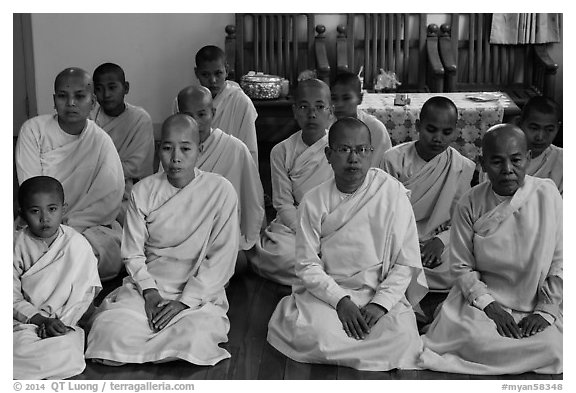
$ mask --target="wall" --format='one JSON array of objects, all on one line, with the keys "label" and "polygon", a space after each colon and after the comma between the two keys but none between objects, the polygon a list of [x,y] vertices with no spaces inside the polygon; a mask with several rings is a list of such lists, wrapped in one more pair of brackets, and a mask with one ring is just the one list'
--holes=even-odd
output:
[{"label": "wall", "polygon": [[32,14],[32,22],[38,113],[51,113],[53,109],[52,97],[54,79],[58,72],[69,66],[78,66],[91,72],[101,63],[110,61],[122,66],[131,85],[127,101],[146,108],[156,123],[161,123],[171,112],[172,100],[181,88],[193,81],[194,55],[202,46],[210,44],[224,46],[225,26],[234,22],[234,14]]}]

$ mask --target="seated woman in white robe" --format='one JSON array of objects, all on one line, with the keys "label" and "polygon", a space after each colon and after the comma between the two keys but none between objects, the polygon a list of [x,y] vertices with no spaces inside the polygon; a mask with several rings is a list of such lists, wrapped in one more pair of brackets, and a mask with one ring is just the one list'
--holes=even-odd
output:
[{"label": "seated woman in white robe", "polygon": [[[223,50],[216,46],[209,45],[200,49],[196,54],[194,72],[201,86],[208,88],[212,94],[215,111],[212,126],[221,130],[241,140],[247,147],[257,167],[258,167],[258,149],[255,122],[258,114],[251,99],[247,96],[238,83],[226,79],[228,75],[225,54]],[[173,113],[181,112],[175,97],[173,107]]]},{"label": "seated woman in white robe", "polygon": [[451,219],[452,213],[459,199],[471,186],[471,182],[475,167],[474,163],[449,145],[459,136],[456,126],[458,117],[457,107],[449,98],[436,96],[427,100],[423,106],[416,124],[419,135],[418,140],[397,145],[385,153],[379,166],[391,175],[402,182],[411,192],[410,198],[416,220],[421,248],[421,256],[429,288],[433,290],[448,291],[452,285],[448,262]]},{"label": "seated woman in white robe", "polygon": [[[561,110],[559,106],[555,102],[548,98],[541,96],[537,96],[531,98],[525,105],[518,120],[518,125],[525,134],[530,152],[530,159],[526,169],[526,174],[532,176],[540,178],[548,178],[553,180],[562,196],[563,193],[563,149],[552,144],[560,128]],[[484,172],[480,172],[480,181],[488,180],[487,176]]]},{"label": "seated woman in white robe", "polygon": [[362,102],[361,82],[359,77],[355,74],[351,72],[342,72],[337,75],[331,86],[331,98],[334,109],[335,120],[345,117],[356,117],[368,126],[371,134],[372,145],[374,149],[371,160],[371,167],[377,167],[383,154],[392,147],[390,137],[384,124],[375,117],[357,108]]},{"label": "seated woman in white robe", "polygon": [[14,233],[13,268],[13,379],[59,379],[68,378],[81,373],[85,369],[84,352],[84,331],[78,326],[78,322],[91,305],[94,297],[101,288],[97,267],[97,261],[87,240],[72,228],[61,224],[66,207],[62,185],[56,179],[46,176],[39,176],[28,179],[22,184],[19,194],[20,214],[27,226]]},{"label": "seated woman in white robe", "polygon": [[129,82],[125,80],[125,74],[121,67],[112,63],[103,63],[94,70],[93,77],[95,88],[95,93],[98,103],[92,112],[91,117],[95,122],[99,126],[109,134],[119,154],[124,174],[125,186],[121,209],[118,218],[119,223],[123,224],[128,201],[133,184],[139,180],[153,173],[154,148],[154,136],[152,118],[143,108],[125,102],[125,97],[129,91]]},{"label": "seated woman in white robe", "polygon": [[121,226],[116,220],[121,204],[124,187],[124,177],[121,162],[110,136],[87,117],[95,103],[92,80],[89,74],[78,68],[69,68],[59,73],[55,81],[54,103],[57,115],[41,115],[28,120],[22,125],[15,150],[16,166],[19,184],[33,176],[45,175],[53,177],[60,181],[64,189],[68,205],[68,209],[64,217],[64,223],[72,227],[85,236],[90,243],[98,260],[98,268],[101,280],[114,278],[122,268],[120,254]]},{"label": "seated woman in white robe", "polygon": [[128,363],[162,362],[180,359],[199,365],[213,365],[231,355],[218,345],[227,341],[229,322],[227,316],[228,304],[224,287],[233,274],[238,248],[237,196],[233,186],[224,178],[219,175],[201,171],[195,167],[199,152],[199,135],[197,122],[188,115],[176,114],[164,121],[159,155],[165,171],[148,177],[137,183],[133,188],[123,233],[122,254],[129,276],[125,278],[123,284],[104,299],[94,318],[88,338],[86,357],[112,365]]},{"label": "seated woman in white robe", "polygon": [[518,127],[511,125],[496,125],[484,136],[481,163],[490,180],[476,186],[462,197],[453,218],[451,246],[451,269],[455,278],[455,284],[423,339],[425,349],[419,362],[422,367],[438,371],[472,374],[514,374],[528,372],[555,374],[563,372],[563,319],[562,315],[563,281],[562,198],[552,181],[525,175],[528,155],[525,136]]},{"label": "seated woman in white robe", "polygon": [[180,112],[191,116],[198,122],[200,137],[200,152],[196,166],[201,170],[219,174],[223,176],[232,183],[238,195],[239,206],[240,241],[239,246],[241,251],[251,249],[259,239],[261,229],[264,223],[264,204],[263,189],[258,170],[245,144],[235,137],[224,132],[218,128],[211,127],[215,110],[209,89],[202,86],[190,86],[180,91],[178,95],[178,105]]},{"label": "seated woman in white robe", "polygon": [[256,246],[256,252],[249,255],[249,259],[255,271],[264,277],[284,285],[290,285],[298,279],[294,271],[295,255],[295,236],[297,224],[297,208],[304,194],[312,188],[331,178],[333,174],[324,154],[324,149],[327,145],[327,130],[332,112],[330,100],[330,90],[327,84],[317,79],[310,79],[299,82],[295,95],[295,102],[293,109],[295,118],[302,129],[278,144],[271,151],[270,158],[273,205],[277,212],[277,216],[263,232]]},{"label": "seated woman in white robe", "polygon": [[296,272],[301,281],[293,285],[292,295],[281,299],[269,322],[267,339],[270,344],[290,358],[300,362],[333,364],[362,370],[383,371],[397,368],[414,369],[422,346],[412,306],[418,303],[427,291],[426,281],[420,260],[416,225],[406,190],[401,183],[378,168],[370,168],[370,135],[367,126],[356,118],[342,118],[331,127],[329,137],[330,143],[325,152],[334,172],[334,178],[309,191],[304,197],[298,211],[299,223],[297,233]]}]

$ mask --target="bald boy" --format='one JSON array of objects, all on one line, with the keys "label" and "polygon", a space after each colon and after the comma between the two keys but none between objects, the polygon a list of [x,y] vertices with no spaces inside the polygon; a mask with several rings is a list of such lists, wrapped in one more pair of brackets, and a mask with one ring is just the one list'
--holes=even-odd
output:
[{"label": "bald boy", "polygon": [[450,145],[456,138],[459,132],[457,128],[458,111],[456,106],[448,97],[436,96],[427,100],[423,106],[416,124],[419,135],[418,140],[400,144],[385,152],[380,167],[404,184],[411,192],[410,199],[416,220],[419,237],[422,261],[430,289],[447,292],[452,284],[448,262],[451,219],[452,213],[460,197],[469,189],[475,166],[473,162],[462,155]]},{"label": "bald boy", "polygon": [[[227,79],[228,74],[224,51],[217,46],[209,45],[201,48],[196,54],[194,72],[201,86],[206,87],[211,93],[215,110],[213,117],[213,126],[241,140],[247,147],[257,167],[258,165],[258,151],[255,122],[258,114],[251,100],[236,82]],[[178,106],[175,99],[174,112],[182,112]]]},{"label": "bald boy", "polygon": [[324,150],[328,143],[327,129],[330,124],[333,108],[331,104],[330,89],[326,83],[317,79],[308,79],[298,83],[293,108],[294,116],[301,129],[285,140],[277,144],[271,151],[270,158],[272,189],[272,203],[278,214],[265,230],[256,246],[256,253],[250,259],[256,271],[264,277],[285,285],[291,285],[297,278],[294,271],[295,255],[295,238],[297,223],[297,208],[304,194],[313,187],[333,177],[333,173],[325,157]]},{"label": "bald boy", "polygon": [[200,151],[196,167],[204,171],[220,174],[230,181],[236,190],[239,200],[240,250],[250,250],[258,241],[264,218],[263,190],[257,167],[252,158],[248,149],[244,143],[235,137],[224,132],[220,129],[212,127],[215,111],[212,95],[209,89],[203,86],[189,86],[179,92],[177,99],[180,113],[185,113],[193,117],[199,125]]},{"label": "bald boy", "polygon": [[111,138],[119,154],[125,178],[125,189],[122,202],[122,207],[118,219],[122,225],[132,186],[142,178],[153,173],[154,151],[154,135],[152,119],[146,110],[125,101],[125,97],[129,92],[130,83],[126,80],[124,71],[119,65],[112,63],[103,63],[95,69],[93,75],[95,93],[98,103],[91,113],[91,117]]},{"label": "bald boy", "polygon": [[89,241],[98,260],[98,271],[102,280],[107,280],[116,276],[121,268],[120,249],[121,227],[116,220],[120,207],[124,186],[124,176],[119,156],[110,137],[88,117],[95,103],[92,79],[88,73],[80,68],[72,67],[60,72],[55,79],[53,99],[57,114],[51,115],[41,115],[28,120],[21,127],[15,151],[18,180],[20,184],[30,177],[44,175],[53,177],[60,181],[63,186],[69,208],[64,216],[64,223],[74,228]]}]

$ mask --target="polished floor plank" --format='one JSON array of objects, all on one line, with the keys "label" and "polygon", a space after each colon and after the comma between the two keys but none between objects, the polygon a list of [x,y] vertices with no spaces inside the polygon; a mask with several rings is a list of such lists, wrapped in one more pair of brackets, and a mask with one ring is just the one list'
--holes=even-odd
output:
[{"label": "polished floor plank", "polygon": [[439,372],[428,370],[395,370],[395,372],[397,379],[410,380],[468,380],[469,376],[465,374],[460,374]]},{"label": "polished floor plank", "polygon": [[[207,367],[207,371],[204,379],[211,380],[222,380],[227,379],[230,372],[230,368],[232,363],[232,358],[228,358],[230,359],[226,359],[211,367]],[[233,354],[233,351],[230,353]]]},{"label": "polished floor plank", "polygon": [[284,379],[289,380],[310,380],[311,365],[307,363],[303,363],[287,358],[284,373]]},{"label": "polished floor plank", "polygon": [[263,380],[284,380],[287,357],[285,356],[267,342],[264,345],[262,353],[262,359],[258,375],[258,379]]},{"label": "polished floor plank", "polygon": [[367,371],[357,370],[352,368],[340,366],[338,368],[338,372],[337,379],[342,380],[390,380],[394,379],[392,372],[384,371]]},{"label": "polished floor plank", "polygon": [[312,364],[309,379],[312,380],[333,380],[337,379],[338,375],[338,366],[333,365],[317,364]]}]

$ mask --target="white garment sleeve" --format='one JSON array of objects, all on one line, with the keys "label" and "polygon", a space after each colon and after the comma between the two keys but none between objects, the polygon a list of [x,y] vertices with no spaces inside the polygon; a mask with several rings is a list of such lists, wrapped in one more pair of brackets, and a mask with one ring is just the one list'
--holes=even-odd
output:
[{"label": "white garment sleeve", "polygon": [[237,193],[229,182],[229,192],[224,196],[211,230],[207,251],[196,274],[190,277],[184,288],[179,300],[191,308],[195,308],[216,298],[233,275],[238,252],[239,238],[238,207]]},{"label": "white garment sleeve", "polygon": [[288,171],[285,165],[285,152],[279,144],[272,149],[270,157],[272,192],[273,205],[284,224],[296,232],[298,220],[297,217],[297,210],[292,192],[292,183],[288,175]]},{"label": "white garment sleeve", "polygon": [[41,154],[40,144],[31,126],[32,122],[26,121],[21,128],[18,137],[15,152],[15,157],[18,180],[19,184],[31,177],[42,175],[42,170],[40,158]]},{"label": "white garment sleeve", "polygon": [[469,304],[474,305],[474,301],[478,298],[483,295],[489,294],[489,290],[485,283],[480,280],[480,273],[475,270],[476,263],[473,251],[473,224],[470,210],[464,204],[458,204],[454,212],[452,219],[452,223],[450,243],[450,270],[455,283],[460,287],[464,296],[467,300]]},{"label": "white garment sleeve", "polygon": [[[125,151],[130,154],[120,157],[125,178],[137,178],[152,175],[154,143],[154,136],[152,120],[149,116],[141,114],[135,126],[138,130],[134,137],[130,142],[130,147]],[[143,173],[143,168],[150,169]]]},{"label": "white garment sleeve", "polygon": [[15,255],[13,262],[13,319],[15,319],[22,323],[28,323],[33,316],[41,311],[25,299],[22,293],[21,283],[21,279],[20,279],[24,272],[21,259],[20,261]]},{"label": "white garment sleeve", "polygon": [[145,242],[148,237],[148,232],[143,211],[139,208],[135,200],[134,192],[132,193],[128,204],[123,232],[121,248],[121,256],[128,272],[137,285],[141,293],[147,289],[157,289],[156,283],[153,277],[149,274],[146,264],[146,257],[144,252]]},{"label": "white garment sleeve", "polygon": [[389,273],[385,279],[381,283],[378,287],[374,296],[371,301],[383,307],[389,312],[400,300],[404,295],[412,279],[413,272],[411,267],[396,264],[391,268]]},{"label": "white garment sleeve", "polygon": [[340,300],[349,294],[337,284],[334,279],[327,274],[324,268],[324,263],[319,256],[320,251],[321,217],[305,197],[298,210],[299,224],[296,233],[296,254],[295,273],[302,281],[305,288],[316,297],[335,308]]},{"label": "white garment sleeve", "polygon": [[540,314],[549,321],[544,314],[547,314],[555,319],[558,318],[561,312],[561,306],[563,302],[563,212],[562,199],[558,196],[555,202],[555,214],[557,218],[557,232],[555,237],[556,245],[548,274],[542,285],[539,289],[538,295],[538,300],[534,311]]}]

